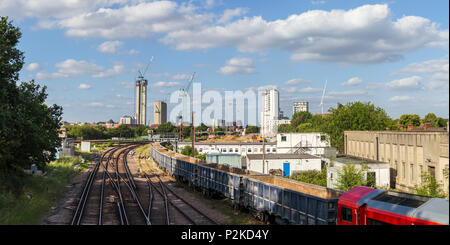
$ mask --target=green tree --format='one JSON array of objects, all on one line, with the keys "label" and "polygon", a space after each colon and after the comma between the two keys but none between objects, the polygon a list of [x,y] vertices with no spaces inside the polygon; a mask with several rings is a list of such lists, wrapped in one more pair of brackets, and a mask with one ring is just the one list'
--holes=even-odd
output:
[{"label": "green tree", "polygon": [[356,165],[348,163],[343,166],[342,171],[338,171],[338,175],[336,187],[338,190],[347,191],[351,189],[356,186],[367,186],[368,184],[366,180],[365,179],[365,173],[368,168],[367,165],[363,165],[363,167],[359,169],[354,166]]},{"label": "green tree", "polygon": [[28,169],[33,162],[42,169],[47,163],[53,160],[57,148],[61,144],[58,134],[62,112],[62,107],[56,105],[48,106],[44,103],[47,97],[46,88],[36,84],[32,81],[28,82],[23,82],[18,86],[19,72],[23,65],[24,56],[22,52],[16,48],[22,33],[9,22],[7,17],[0,17],[0,138],[0,189],[7,190],[19,194],[24,183],[24,174],[23,169]]},{"label": "green tree", "polygon": [[[186,146],[181,150],[181,154],[188,156],[192,156],[192,147],[190,146]],[[198,155],[198,152],[196,148],[195,151],[195,155]]]},{"label": "green tree", "polygon": [[288,133],[293,131],[291,125],[289,124],[280,124],[278,127],[278,133]]},{"label": "green tree", "polygon": [[438,183],[435,177],[430,174],[427,172],[423,172],[421,175],[421,182],[419,185],[415,185],[414,190],[415,193],[419,195],[442,198],[446,197],[446,193],[444,192],[442,188],[442,184]]},{"label": "green tree", "polygon": [[375,106],[369,102],[365,103],[359,102],[351,102],[344,105],[338,103],[337,108],[329,108],[330,115],[323,119],[323,123],[318,127],[320,131],[329,135],[331,145],[336,148],[342,153],[344,149],[344,131],[349,130],[384,130],[392,126],[393,122],[383,109]]},{"label": "green tree", "polygon": [[197,128],[196,126],[196,131],[202,132],[203,131],[207,131],[208,128],[205,124],[201,123]]},{"label": "green tree", "polygon": [[171,133],[175,133],[177,132],[177,128],[170,122],[166,122],[158,126],[157,130],[156,131],[157,134]]},{"label": "green tree", "polygon": [[257,133],[259,133],[260,129],[260,128],[256,126],[252,126],[248,125],[246,129],[246,134]]},{"label": "green tree", "polygon": [[307,183],[309,183],[326,187],[327,185],[327,169],[325,165],[321,170],[321,171],[316,170],[312,170],[304,171],[297,173],[293,174],[290,178],[299,181]]},{"label": "green tree", "polygon": [[306,123],[310,120],[312,119],[312,115],[310,112],[304,111],[300,111],[302,112],[297,112],[293,114],[291,121],[291,124],[292,128],[297,128],[297,126],[301,124]]},{"label": "green tree", "polygon": [[403,114],[399,119],[399,124],[401,124],[403,128],[407,128],[409,125],[418,126],[420,125],[420,116],[416,114]]},{"label": "green tree", "polygon": [[143,136],[147,136],[148,134],[149,127],[141,125],[142,126],[140,126],[133,128],[135,138],[136,137]]},{"label": "green tree", "polygon": [[191,137],[192,133],[192,127],[188,126],[190,127],[183,127],[181,133],[182,137],[185,138]]}]

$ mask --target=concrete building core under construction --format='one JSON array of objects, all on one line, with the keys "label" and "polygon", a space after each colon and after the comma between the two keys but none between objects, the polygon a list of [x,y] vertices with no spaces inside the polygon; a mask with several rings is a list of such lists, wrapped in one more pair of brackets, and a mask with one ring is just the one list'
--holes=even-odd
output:
[{"label": "concrete building core under construction", "polygon": [[167,105],[165,102],[161,101],[157,101],[155,102],[154,103],[154,124],[155,124],[159,125],[167,122]]},{"label": "concrete building core under construction", "polygon": [[146,125],[146,120],[147,100],[147,86],[148,82],[141,76],[139,76],[136,82],[136,100],[135,104],[136,108],[136,121],[138,125]]}]

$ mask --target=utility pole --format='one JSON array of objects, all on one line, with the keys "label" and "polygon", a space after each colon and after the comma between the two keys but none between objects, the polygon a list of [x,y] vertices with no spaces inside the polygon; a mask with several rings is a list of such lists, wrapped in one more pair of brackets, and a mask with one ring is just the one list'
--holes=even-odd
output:
[{"label": "utility pole", "polygon": [[194,112],[192,112],[192,133],[193,131],[192,136],[192,157],[195,157],[195,133],[194,118]]}]

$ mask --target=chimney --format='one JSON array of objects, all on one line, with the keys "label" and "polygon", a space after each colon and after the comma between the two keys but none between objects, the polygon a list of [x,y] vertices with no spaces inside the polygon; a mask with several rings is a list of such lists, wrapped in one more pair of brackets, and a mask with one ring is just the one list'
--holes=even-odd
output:
[{"label": "chimney", "polygon": [[424,124],[424,131],[427,131],[430,127],[431,129],[431,123],[428,122]]},{"label": "chimney", "polygon": [[408,124],[407,131],[413,130],[414,127],[411,123],[409,126]]}]

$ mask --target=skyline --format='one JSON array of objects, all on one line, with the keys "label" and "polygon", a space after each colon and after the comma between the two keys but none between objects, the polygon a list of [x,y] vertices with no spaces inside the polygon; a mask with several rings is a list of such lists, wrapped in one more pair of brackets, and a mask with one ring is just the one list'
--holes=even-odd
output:
[{"label": "skyline", "polygon": [[[20,81],[35,79],[37,83],[48,87],[48,104],[55,103],[64,107],[63,121],[117,121],[124,115],[134,116],[134,83],[139,69],[143,70],[151,57],[155,57],[146,75],[148,82],[148,119],[153,120],[153,102],[164,98],[170,93],[186,86],[192,73],[196,72],[195,82],[201,82],[203,90],[232,91],[253,89],[276,86],[280,93],[280,108],[290,118],[294,101],[308,101],[311,113],[320,113],[320,101],[325,80],[328,81],[324,104],[324,112],[338,103],[357,101],[370,102],[384,109],[390,117],[397,118],[404,114],[417,114],[422,117],[429,112],[448,119],[448,1],[424,2],[345,1],[283,1],[282,5],[275,2],[260,4],[255,1],[165,1],[115,0],[81,1],[70,4],[65,1],[43,1],[36,7],[31,0],[7,1],[0,4],[0,15],[9,17],[22,32],[19,47],[25,54],[25,64],[20,74]],[[168,113],[178,104],[168,103]]]}]

